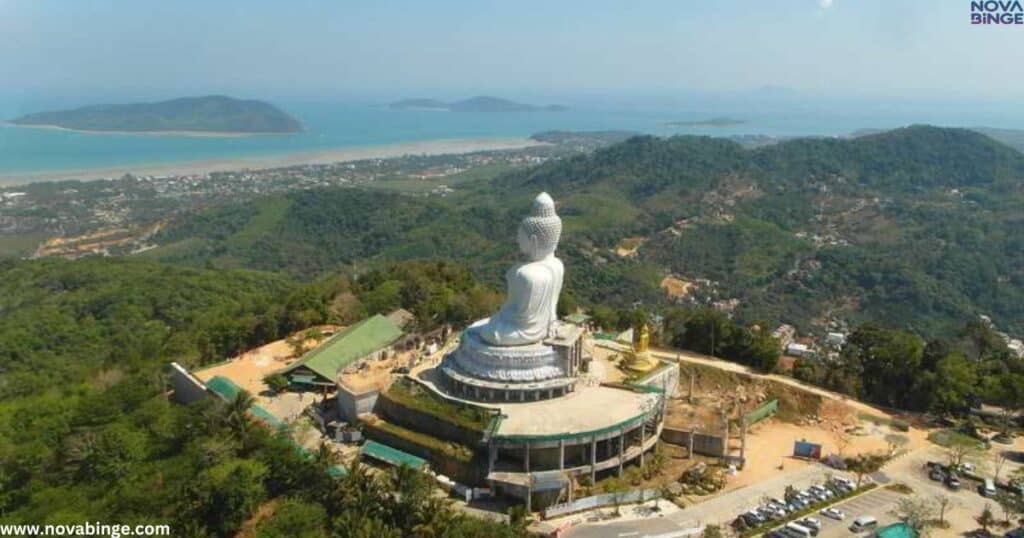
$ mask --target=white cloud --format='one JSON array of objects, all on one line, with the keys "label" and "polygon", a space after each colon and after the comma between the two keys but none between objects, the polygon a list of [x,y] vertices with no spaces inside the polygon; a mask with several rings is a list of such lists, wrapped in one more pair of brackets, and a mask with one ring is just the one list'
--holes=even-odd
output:
[{"label": "white cloud", "polygon": [[833,6],[833,0],[820,0],[820,4],[823,9],[827,9]]}]

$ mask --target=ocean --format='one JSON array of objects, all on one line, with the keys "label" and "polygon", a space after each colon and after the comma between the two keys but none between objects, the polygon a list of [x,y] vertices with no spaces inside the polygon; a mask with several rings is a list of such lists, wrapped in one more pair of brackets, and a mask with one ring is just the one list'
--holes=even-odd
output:
[{"label": "ocean", "polygon": [[[298,134],[239,137],[209,137],[96,134],[0,125],[0,177],[16,179],[16,175],[139,165],[163,165],[217,159],[261,158],[305,152],[442,139],[470,139],[524,137],[546,130],[629,130],[661,136],[677,134],[699,134],[715,136],[754,134],[785,136],[842,136],[862,128],[889,128],[921,123],[949,126],[982,126],[1024,129],[1024,107],[1006,107],[996,103],[959,103],[954,106],[938,103],[863,101],[806,101],[791,98],[780,100],[720,99],[651,106],[631,102],[570,107],[566,112],[474,113],[419,110],[393,110],[375,104],[287,102],[273,101],[303,122],[307,131]],[[741,124],[722,126],[669,126],[668,122],[704,120],[723,116],[746,121]]]}]

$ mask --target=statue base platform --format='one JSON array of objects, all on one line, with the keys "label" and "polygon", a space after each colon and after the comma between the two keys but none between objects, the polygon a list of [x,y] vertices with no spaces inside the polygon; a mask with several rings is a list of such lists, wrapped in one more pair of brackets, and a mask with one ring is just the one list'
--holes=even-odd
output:
[{"label": "statue base platform", "polygon": [[626,356],[620,364],[620,368],[627,372],[635,374],[644,374],[653,370],[659,366],[659,361],[655,359],[646,353],[631,353]]},{"label": "statue base platform", "polygon": [[480,401],[505,402],[535,401],[562,396],[573,391],[578,380],[575,376],[571,354],[567,353],[566,346],[538,343],[519,346],[493,346],[484,341],[471,329],[464,332],[459,347],[444,358],[439,368],[443,375],[445,388],[456,396]]}]

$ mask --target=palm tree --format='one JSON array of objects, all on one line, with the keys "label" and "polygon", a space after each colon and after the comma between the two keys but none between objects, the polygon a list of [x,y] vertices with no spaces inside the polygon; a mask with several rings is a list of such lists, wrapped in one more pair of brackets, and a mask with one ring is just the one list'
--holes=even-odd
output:
[{"label": "palm tree", "polygon": [[250,419],[248,413],[255,401],[252,395],[244,389],[239,391],[235,398],[227,403],[225,411],[227,422],[230,428],[235,432],[240,435],[247,433],[250,423]]}]

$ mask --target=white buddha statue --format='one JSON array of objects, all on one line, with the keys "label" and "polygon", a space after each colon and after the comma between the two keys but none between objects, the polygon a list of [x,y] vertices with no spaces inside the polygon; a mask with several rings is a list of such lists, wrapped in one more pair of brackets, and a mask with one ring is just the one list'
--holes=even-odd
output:
[{"label": "white buddha statue", "polygon": [[518,246],[528,260],[510,268],[506,274],[508,295],[506,301],[496,314],[473,325],[472,330],[485,342],[494,346],[517,346],[537,343],[548,337],[553,323],[557,318],[557,304],[563,283],[564,267],[560,259],[554,256],[562,228],[561,220],[556,214],[553,199],[544,191],[535,198],[530,215],[523,219],[518,229],[517,238]]}]

